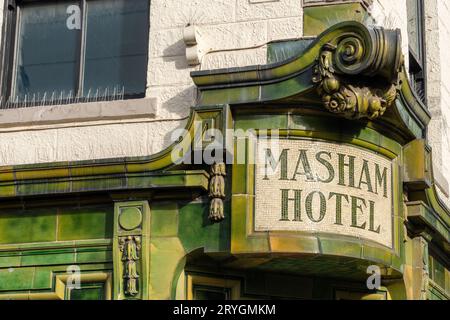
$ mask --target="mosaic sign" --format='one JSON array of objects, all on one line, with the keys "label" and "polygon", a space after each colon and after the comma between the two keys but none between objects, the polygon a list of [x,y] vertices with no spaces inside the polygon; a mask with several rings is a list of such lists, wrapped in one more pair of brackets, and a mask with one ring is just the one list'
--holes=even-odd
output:
[{"label": "mosaic sign", "polygon": [[286,231],[335,234],[371,240],[385,246],[392,248],[392,165],[388,159],[380,155],[358,147],[345,144],[307,140],[294,140],[280,139],[269,144],[262,138],[257,143],[257,152],[259,157],[256,163],[255,182],[255,231]]}]

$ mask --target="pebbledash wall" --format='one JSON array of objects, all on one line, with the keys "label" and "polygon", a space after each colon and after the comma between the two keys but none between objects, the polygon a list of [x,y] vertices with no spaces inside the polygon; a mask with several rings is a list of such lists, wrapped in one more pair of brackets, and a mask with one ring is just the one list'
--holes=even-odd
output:
[{"label": "pebbledash wall", "polygon": [[[274,298],[339,299],[446,299],[450,298],[449,253],[450,161],[450,70],[447,62],[450,42],[450,7],[446,0],[425,0],[426,74],[426,108],[408,86],[408,17],[406,0],[317,1],[309,0],[151,0],[146,98],[140,99],[0,110],[0,299],[72,299],[90,297],[112,299]],[[191,145],[190,137],[174,140],[173,130],[186,127],[192,132],[198,120],[205,129],[279,129],[286,149],[310,149],[317,153],[289,156],[289,180],[277,173],[273,185],[249,164],[175,164],[171,155],[174,145]],[[383,107],[390,106],[384,116],[368,113],[340,117],[312,105],[321,107],[329,70],[317,76],[318,61],[338,54],[321,46],[327,42],[338,48],[354,28],[358,40],[353,46],[375,49],[385,44],[382,62],[365,65],[354,72],[336,64],[338,83],[349,83],[362,88],[373,81],[382,93]],[[312,174],[320,176],[314,186],[301,189],[294,182],[299,163],[306,169],[305,161],[310,161]],[[368,267],[376,265],[381,272],[381,288],[367,288]],[[399,29],[401,42],[391,33],[385,32],[386,42],[375,40],[378,28]],[[71,289],[72,273],[80,270],[81,288]],[[356,184],[352,185],[352,174],[344,172],[354,155]],[[369,86],[365,94],[377,99],[379,95]],[[249,158],[253,151],[251,140],[244,149]],[[387,168],[365,167],[365,160]],[[387,193],[374,192],[386,183]],[[395,103],[389,89],[396,84]],[[303,221],[311,221],[310,228],[302,227]],[[262,67],[236,69],[256,64]],[[287,213],[278,219],[277,211]],[[359,211],[368,218],[360,220]],[[268,201],[272,191],[278,194]]]}]

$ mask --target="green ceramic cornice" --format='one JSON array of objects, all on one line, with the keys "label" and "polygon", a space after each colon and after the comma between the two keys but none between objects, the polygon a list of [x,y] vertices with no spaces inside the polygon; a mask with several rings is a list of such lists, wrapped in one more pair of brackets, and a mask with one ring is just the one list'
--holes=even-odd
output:
[{"label": "green ceramic cornice", "polygon": [[414,223],[415,227],[424,228],[431,231],[431,237],[445,252],[450,253],[450,245],[449,241],[450,237],[450,231],[449,216],[441,216],[438,212],[421,201],[413,201],[407,203],[408,213],[408,220]]},{"label": "green ceramic cornice", "polygon": [[375,20],[370,14],[369,5],[363,1],[358,0],[354,1],[348,1],[337,3],[327,1],[326,3],[320,2],[304,3],[304,9],[303,30],[304,36],[316,36],[335,24],[344,21],[353,20],[365,23],[375,24]]},{"label": "green ceramic cornice", "polygon": [[[395,63],[399,65],[400,61],[391,61],[393,60],[382,61],[381,57],[397,60],[401,59],[398,57],[379,56],[379,51],[384,49],[376,47],[379,40],[381,28],[369,28],[358,22],[354,21],[347,21],[336,25],[330,28],[317,37],[316,39],[302,55],[277,63],[266,65],[261,65],[238,68],[231,68],[201,71],[195,71],[191,73],[194,83],[198,86],[200,90],[205,89],[246,86],[252,83],[262,85],[291,78],[298,74],[303,72],[314,65],[323,46],[328,43],[337,44],[344,38],[354,36],[363,41],[364,53],[360,60],[345,71],[352,75],[363,74],[371,74],[378,72],[389,77],[395,72],[387,63]],[[400,36],[396,31],[388,35],[396,38]],[[397,41],[394,45],[399,46],[401,42],[397,39],[391,41]]]},{"label": "green ceramic cornice", "polygon": [[[203,129],[216,129],[222,131],[230,126],[230,117],[227,105],[219,105],[214,107],[201,107],[193,108],[185,130],[186,134],[166,149],[156,154],[149,156],[62,162],[11,166],[0,167],[0,199],[39,195],[102,191],[145,189],[167,189],[180,188],[196,189],[207,191],[209,178],[209,173],[201,166],[185,168],[176,164],[191,152],[195,137],[195,125],[200,123]],[[171,153],[176,148],[182,152]]]},{"label": "green ceramic cornice", "polygon": [[408,219],[414,222],[416,228],[425,228],[433,231],[431,235],[445,251],[450,251],[450,210],[439,197],[433,176],[432,156],[431,149],[426,143],[425,139],[417,139],[404,146],[403,151],[404,160],[403,165],[403,182],[408,191],[409,202],[407,203],[408,211]]},{"label": "green ceramic cornice", "polygon": [[[25,179],[17,178],[13,180],[0,182],[0,199],[16,197],[56,194],[78,193],[83,192],[106,191],[143,189],[188,189],[196,189],[207,191],[208,187],[209,175],[205,170],[187,170],[155,172],[127,173],[118,173],[106,175],[71,176],[70,173],[71,168],[68,169],[69,174],[58,177],[31,179]],[[32,173],[37,177],[41,172],[37,170]]]},{"label": "green ceramic cornice", "polygon": [[401,99],[402,105],[408,109],[409,113],[414,119],[419,124],[425,129],[431,119],[431,115],[427,108],[424,104],[420,99],[412,88],[406,72],[403,67],[399,75],[400,85],[401,85],[399,95]]},{"label": "green ceramic cornice", "polygon": [[17,253],[18,252],[31,252],[29,253],[44,251],[49,251],[63,249],[71,249],[73,250],[77,248],[99,248],[103,247],[112,248],[112,239],[95,239],[93,240],[84,240],[62,241],[58,241],[58,243],[52,242],[38,242],[34,243],[12,244],[4,244],[0,245],[0,256],[7,256],[9,252]]}]

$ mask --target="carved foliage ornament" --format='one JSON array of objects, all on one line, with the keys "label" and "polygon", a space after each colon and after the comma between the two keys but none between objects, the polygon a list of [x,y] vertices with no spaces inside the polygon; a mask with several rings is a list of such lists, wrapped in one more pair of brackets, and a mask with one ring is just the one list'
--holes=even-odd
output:
[{"label": "carved foliage ornament", "polygon": [[398,86],[398,74],[402,61],[401,51],[399,45],[400,41],[396,31],[386,31],[382,29],[372,29],[367,43],[364,42],[364,38],[355,35],[342,38],[335,45],[328,43],[323,46],[314,69],[313,83],[317,84],[317,90],[326,109],[334,113],[340,114],[347,118],[353,119],[364,118],[375,119],[383,115],[388,108],[392,106],[397,96]]}]

